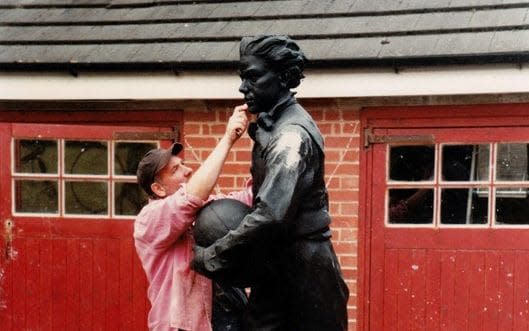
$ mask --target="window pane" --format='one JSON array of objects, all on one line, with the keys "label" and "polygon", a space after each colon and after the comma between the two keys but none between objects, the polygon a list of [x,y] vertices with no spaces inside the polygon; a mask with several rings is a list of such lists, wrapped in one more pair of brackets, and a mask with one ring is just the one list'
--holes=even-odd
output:
[{"label": "window pane", "polygon": [[432,224],[433,220],[433,189],[427,188],[429,189],[389,189],[389,223],[394,224]]},{"label": "window pane", "polygon": [[14,146],[15,150],[14,154],[15,162],[15,172],[20,173],[35,173],[56,174],[58,173],[57,160],[57,141],[51,140],[15,140]]},{"label": "window pane", "polygon": [[527,188],[498,188],[496,191],[496,224],[529,224],[529,201],[527,192]]},{"label": "window pane", "polygon": [[107,142],[101,141],[65,141],[65,174],[101,175],[108,174],[108,152]]},{"label": "window pane", "polygon": [[498,144],[497,160],[496,164],[497,172],[496,176],[497,180],[510,181],[521,181],[528,180],[528,160],[529,144],[517,143],[513,143],[511,144]]},{"label": "window pane", "polygon": [[446,145],[442,147],[442,178],[446,181],[479,181],[488,180],[489,176],[489,160],[490,150],[489,145],[484,144],[482,145]]},{"label": "window pane", "polygon": [[65,212],[68,214],[82,214],[99,215],[108,214],[108,184],[105,182],[90,182],[68,181],[65,184]]},{"label": "window pane", "polygon": [[135,177],[137,167],[139,162],[148,151],[154,148],[157,148],[157,143],[152,143],[120,142],[115,144],[114,167],[114,174],[119,175],[134,175]]},{"label": "window pane", "polygon": [[460,188],[456,189],[443,189],[441,193],[441,224],[487,224],[488,208],[488,201],[489,191],[488,189],[466,188]]},{"label": "window pane", "polygon": [[18,180],[15,180],[15,192],[14,196],[15,204],[15,211],[23,213],[43,213],[58,214],[58,185],[57,181]]},{"label": "window pane", "polygon": [[427,181],[433,179],[434,172],[435,150],[434,145],[430,146],[405,146],[391,147],[390,152],[390,159],[389,163],[390,175],[390,180],[403,181]]},{"label": "window pane", "polygon": [[140,187],[137,183],[115,183],[114,188],[114,192],[115,196],[114,200],[115,206],[115,215],[137,215],[141,209],[147,202],[148,198],[146,194]]}]

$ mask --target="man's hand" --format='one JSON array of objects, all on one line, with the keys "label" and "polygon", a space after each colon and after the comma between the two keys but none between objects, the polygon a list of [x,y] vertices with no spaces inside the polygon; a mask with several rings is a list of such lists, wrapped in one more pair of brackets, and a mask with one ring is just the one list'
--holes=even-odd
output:
[{"label": "man's hand", "polygon": [[246,130],[248,126],[248,115],[247,113],[248,107],[245,103],[244,105],[240,105],[235,107],[233,112],[228,122],[226,130],[225,136],[231,144],[232,144],[241,137]]}]

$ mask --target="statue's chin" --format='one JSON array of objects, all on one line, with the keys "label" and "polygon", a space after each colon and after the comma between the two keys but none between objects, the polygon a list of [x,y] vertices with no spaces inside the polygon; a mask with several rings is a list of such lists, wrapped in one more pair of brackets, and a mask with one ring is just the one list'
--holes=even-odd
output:
[{"label": "statue's chin", "polygon": [[256,105],[250,104],[252,105],[248,105],[248,109],[251,114],[257,114],[261,112],[258,107],[254,106]]}]

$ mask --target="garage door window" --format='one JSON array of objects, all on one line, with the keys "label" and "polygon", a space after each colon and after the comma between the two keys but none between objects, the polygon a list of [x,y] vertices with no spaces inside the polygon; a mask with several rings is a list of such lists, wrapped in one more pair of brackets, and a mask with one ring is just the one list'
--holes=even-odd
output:
[{"label": "garage door window", "polygon": [[99,217],[104,216],[112,218],[129,218],[135,215],[148,199],[136,183],[135,170],[140,159],[149,149],[158,147],[157,141],[137,142],[102,140],[35,139],[14,139],[12,145],[13,160],[12,173],[14,214],[32,216]]},{"label": "garage door window", "polygon": [[496,226],[529,225],[529,201],[527,193],[529,186],[529,166],[528,161],[529,143],[500,143],[454,144],[443,144],[412,146],[389,146],[386,205],[386,225],[441,226]]}]

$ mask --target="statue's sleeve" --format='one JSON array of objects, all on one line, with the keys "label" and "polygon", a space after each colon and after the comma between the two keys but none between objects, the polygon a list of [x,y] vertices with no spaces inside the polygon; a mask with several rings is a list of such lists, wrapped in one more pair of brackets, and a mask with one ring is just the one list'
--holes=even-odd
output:
[{"label": "statue's sleeve", "polygon": [[232,231],[208,248],[210,254],[208,258],[210,263],[206,263],[209,269],[218,269],[207,271],[212,272],[224,269],[229,262],[229,251],[238,246],[254,242],[265,243],[285,234],[286,230],[285,220],[296,212],[302,190],[304,174],[310,167],[307,162],[313,152],[310,135],[298,125],[292,125],[285,128],[277,138],[272,140],[264,151],[265,167],[265,175],[264,180],[255,198],[255,209],[245,217],[238,228]]}]

